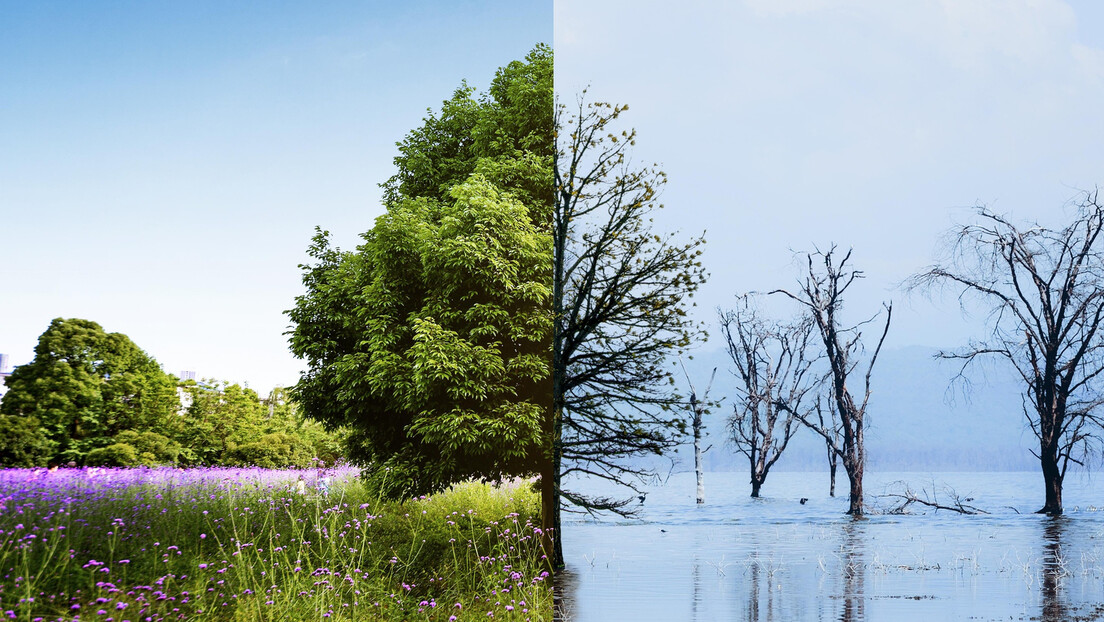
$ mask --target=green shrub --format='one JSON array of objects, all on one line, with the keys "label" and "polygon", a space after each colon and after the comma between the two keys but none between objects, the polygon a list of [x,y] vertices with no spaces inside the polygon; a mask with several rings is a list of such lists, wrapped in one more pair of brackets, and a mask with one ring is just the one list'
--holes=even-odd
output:
[{"label": "green shrub", "polygon": [[0,415],[0,467],[28,467],[45,466],[53,453],[54,447],[42,430],[36,417],[30,417]]},{"label": "green shrub", "polygon": [[312,448],[301,439],[294,435],[278,432],[264,435],[257,441],[240,445],[228,452],[227,464],[237,466],[254,466],[266,468],[308,467],[314,454]]},{"label": "green shrub", "polygon": [[138,451],[131,445],[124,443],[116,443],[109,446],[92,450],[85,457],[85,465],[90,466],[128,467],[140,464]]},{"label": "green shrub", "polygon": [[131,430],[118,433],[114,439],[118,443],[122,443],[133,447],[138,454],[138,464],[149,466],[176,464],[180,456],[182,449],[180,444],[160,434],[150,431],[140,433]]}]

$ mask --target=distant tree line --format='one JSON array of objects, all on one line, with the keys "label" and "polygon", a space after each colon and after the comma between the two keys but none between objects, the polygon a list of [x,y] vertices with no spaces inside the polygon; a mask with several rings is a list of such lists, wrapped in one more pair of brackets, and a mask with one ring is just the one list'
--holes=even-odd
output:
[{"label": "distant tree line", "polygon": [[71,464],[83,466],[131,466],[148,465],[307,467],[317,458],[331,463],[341,457],[340,434],[327,432],[320,424],[303,418],[283,389],[274,389],[265,399],[247,387],[216,380],[179,382],[122,333],[106,333],[99,324],[88,320],[57,318],[40,337],[31,363],[17,367],[5,381],[9,389],[0,402],[0,467],[34,467]]}]

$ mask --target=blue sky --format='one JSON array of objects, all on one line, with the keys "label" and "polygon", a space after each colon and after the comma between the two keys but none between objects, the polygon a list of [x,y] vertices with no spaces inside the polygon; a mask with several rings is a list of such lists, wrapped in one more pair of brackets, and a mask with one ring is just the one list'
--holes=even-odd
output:
[{"label": "blue sky", "polygon": [[485,2],[0,2],[0,347],[17,365],[30,361],[36,341],[53,317],[77,317],[97,321],[108,331],[126,333],[171,373],[192,369],[202,376],[246,383],[262,391],[294,383],[304,365],[287,353],[285,310],[301,290],[299,269],[315,225],[330,230],[339,246],[351,249],[380,213],[378,184],[391,175],[395,143],[465,80],[482,90],[498,67],[525,55],[537,42],[552,42],[552,4],[549,0]]},{"label": "blue sky", "polygon": [[588,84],[591,99],[630,104],[624,121],[638,130],[637,161],[659,163],[669,176],[658,226],[708,234],[704,261],[713,276],[697,298],[701,317],[715,326],[715,306],[730,306],[733,293],[793,286],[798,269],[792,253],[834,243],[854,249],[853,262],[868,278],[854,287],[845,309],[855,321],[875,313],[883,300],[894,300],[894,322],[886,347],[911,345],[956,346],[978,332],[983,315],[964,322],[953,299],[935,305],[922,298],[909,299],[894,285],[935,260],[941,233],[970,216],[969,207],[980,202],[1019,218],[1060,227],[1066,202],[1080,190],[1104,184],[1104,5],[1095,2],[958,0],[898,2],[842,0],[758,0],[672,3],[655,0],[556,0],[556,87],[566,101]]}]

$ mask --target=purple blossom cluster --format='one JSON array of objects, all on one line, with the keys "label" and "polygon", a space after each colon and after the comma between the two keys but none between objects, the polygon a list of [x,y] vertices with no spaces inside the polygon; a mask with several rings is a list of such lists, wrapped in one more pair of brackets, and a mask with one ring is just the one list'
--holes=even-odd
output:
[{"label": "purple blossom cluster", "polygon": [[399,504],[374,500],[357,479],[356,469],[346,467],[312,471],[214,468],[204,469],[122,469],[0,470],[0,620],[124,622],[182,620],[457,620],[493,617],[515,620],[550,619],[551,583],[543,565],[539,528],[515,510],[488,522],[472,508],[442,511],[442,498],[422,498]]}]

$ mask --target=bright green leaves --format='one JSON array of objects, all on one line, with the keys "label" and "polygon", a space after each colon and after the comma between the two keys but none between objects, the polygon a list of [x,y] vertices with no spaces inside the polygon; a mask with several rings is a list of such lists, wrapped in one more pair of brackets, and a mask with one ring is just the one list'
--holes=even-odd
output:
[{"label": "bright green leaves", "polygon": [[59,318],[52,321],[49,327],[40,337],[32,363],[17,367],[7,382],[10,389],[0,406],[0,414],[12,417],[34,418],[53,449],[51,458],[61,462],[81,461],[90,450],[107,445],[112,437],[125,430],[152,430],[163,426],[178,407],[174,378],[164,373],[154,359],[141,350],[125,334],[107,333],[97,324],[88,320]]},{"label": "bright green leaves", "polygon": [[307,291],[290,311],[292,351],[311,365],[293,391],[308,415],[331,426],[349,426],[350,452],[373,468],[373,481],[387,494],[430,492],[470,476],[492,478],[535,473],[544,458],[546,437],[542,430],[550,402],[552,214],[552,55],[549,47],[540,45],[524,59],[499,70],[489,92],[477,98],[466,84],[399,144],[398,172],[383,185],[387,213],[379,218],[355,253],[340,253],[319,233],[310,252],[319,263],[303,267]]}]

